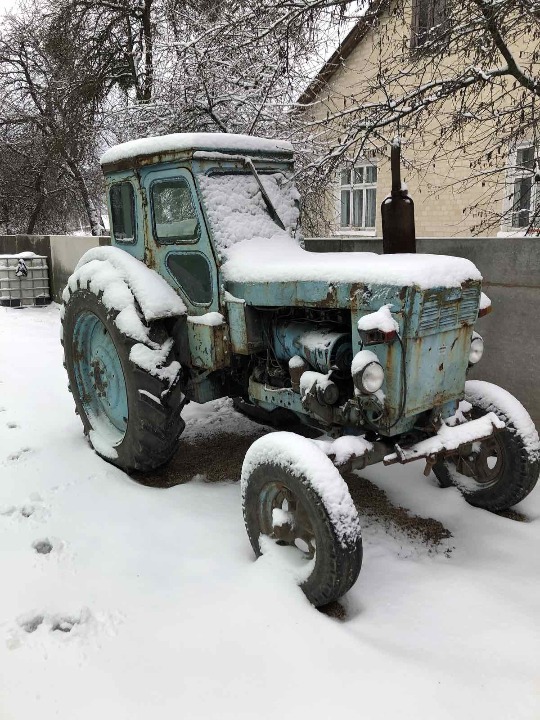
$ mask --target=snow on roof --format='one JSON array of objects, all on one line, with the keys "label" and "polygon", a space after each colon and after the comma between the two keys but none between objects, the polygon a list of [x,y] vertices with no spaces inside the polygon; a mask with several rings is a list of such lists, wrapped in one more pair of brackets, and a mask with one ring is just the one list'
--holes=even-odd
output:
[{"label": "snow on roof", "polygon": [[289,142],[238,134],[218,133],[177,133],[167,135],[143,138],[126,142],[112,147],[103,154],[100,161],[101,166],[142,156],[170,152],[179,152],[193,150],[218,151],[256,153],[293,153],[293,148]]}]

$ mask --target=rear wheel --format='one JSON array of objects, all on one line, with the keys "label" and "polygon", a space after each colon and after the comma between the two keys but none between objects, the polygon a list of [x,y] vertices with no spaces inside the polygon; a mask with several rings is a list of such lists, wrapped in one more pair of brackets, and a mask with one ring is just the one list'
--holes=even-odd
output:
[{"label": "rear wheel", "polygon": [[[256,441],[246,456],[242,476],[244,517],[247,533],[256,556],[270,552],[272,544],[289,548],[288,560],[295,571],[295,578],[310,602],[317,607],[341,598],[358,579],[362,561],[362,543],[358,517],[345,483],[329,459],[308,439],[282,432],[263,437]],[[309,462],[302,462],[308,456]]]},{"label": "rear wheel", "polygon": [[[77,412],[93,447],[100,456],[127,471],[149,471],[164,465],[171,459],[177,448],[178,438],[184,428],[184,423],[181,417],[181,393],[179,387],[172,389],[170,378],[165,379],[142,368],[130,360],[130,351],[137,342],[119,331],[114,321],[117,313],[106,308],[98,295],[87,289],[79,289],[71,293],[65,305],[62,323],[65,364],[69,379],[69,386],[74,398]],[[162,347],[168,339],[167,327],[157,320],[149,329],[150,338]],[[170,363],[173,358],[169,356],[163,364]]]},{"label": "rear wheel", "polygon": [[505,423],[505,427],[487,440],[475,443],[468,450],[439,461],[434,465],[433,470],[441,487],[456,485],[471,505],[494,511],[506,510],[524,499],[536,485],[540,470],[540,444],[533,422],[525,409],[518,400],[501,388],[483,381],[468,381],[465,390],[465,398],[472,406],[468,413],[472,420],[493,411]]}]

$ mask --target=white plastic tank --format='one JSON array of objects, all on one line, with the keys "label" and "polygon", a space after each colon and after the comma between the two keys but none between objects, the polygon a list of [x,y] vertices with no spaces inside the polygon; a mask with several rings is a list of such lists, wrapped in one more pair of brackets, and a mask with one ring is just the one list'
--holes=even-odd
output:
[{"label": "white plastic tank", "polygon": [[47,305],[50,301],[49,282],[47,260],[46,256],[41,256],[29,251],[13,255],[0,255],[0,305],[11,307],[34,306]]}]

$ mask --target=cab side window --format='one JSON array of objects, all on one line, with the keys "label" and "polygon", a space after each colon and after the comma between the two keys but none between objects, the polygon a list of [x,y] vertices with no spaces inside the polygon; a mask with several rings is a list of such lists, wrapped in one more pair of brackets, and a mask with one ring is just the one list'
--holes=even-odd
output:
[{"label": "cab side window", "polygon": [[135,226],[135,202],[134,189],[130,182],[123,182],[112,185],[109,191],[109,197],[111,212],[112,229],[115,240],[122,243],[133,243],[136,241]]},{"label": "cab side window", "polygon": [[200,236],[200,228],[197,214],[188,182],[182,178],[156,180],[151,187],[151,192],[153,219],[153,230],[156,241],[160,244],[189,243],[197,242]]},{"label": "cab side window", "polygon": [[167,255],[166,264],[168,269],[192,303],[200,305],[209,305],[213,299],[211,269],[207,259],[202,253],[196,252],[188,252],[176,253],[172,252]]}]

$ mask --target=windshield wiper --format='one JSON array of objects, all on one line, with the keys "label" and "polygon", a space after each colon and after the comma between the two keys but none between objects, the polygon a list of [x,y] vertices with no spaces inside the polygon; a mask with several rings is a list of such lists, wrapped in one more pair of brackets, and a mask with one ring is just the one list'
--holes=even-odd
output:
[{"label": "windshield wiper", "polygon": [[280,217],[267,192],[258,174],[251,158],[242,155],[242,159],[244,163],[250,170],[257,183],[270,215],[276,224],[278,224],[280,228],[286,231],[285,226]]}]

